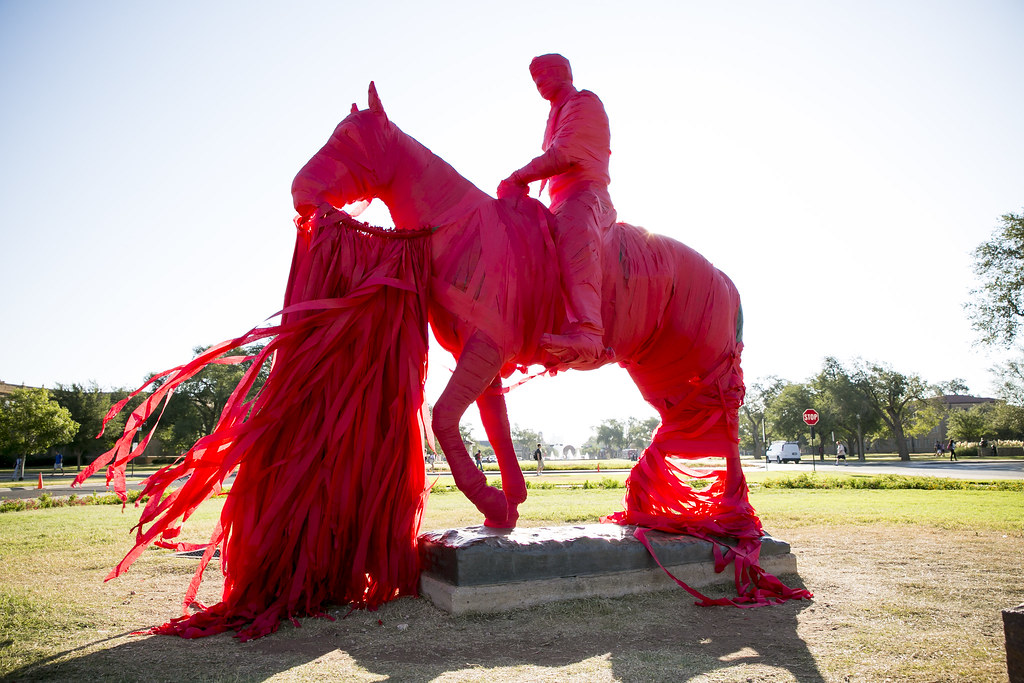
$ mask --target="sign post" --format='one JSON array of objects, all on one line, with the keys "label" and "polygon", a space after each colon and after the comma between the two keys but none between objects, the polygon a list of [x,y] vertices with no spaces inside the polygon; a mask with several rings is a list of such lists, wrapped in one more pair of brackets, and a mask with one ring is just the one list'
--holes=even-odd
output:
[{"label": "sign post", "polygon": [[814,425],[816,425],[819,420],[819,414],[816,410],[809,408],[803,412],[803,420],[811,429],[811,437],[810,441],[811,449],[812,471],[816,473],[816,464],[813,447],[814,433]]}]

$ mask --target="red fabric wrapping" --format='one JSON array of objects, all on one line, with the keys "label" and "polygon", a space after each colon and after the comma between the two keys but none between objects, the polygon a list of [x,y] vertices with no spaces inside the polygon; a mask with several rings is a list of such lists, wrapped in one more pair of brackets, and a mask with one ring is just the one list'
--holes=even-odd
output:
[{"label": "red fabric wrapping", "polygon": [[[431,324],[437,340],[459,360],[455,374],[435,407],[434,426],[461,489],[496,524],[514,523],[516,503],[526,495],[520,469],[502,471],[503,502],[472,465],[458,431],[458,421],[473,398],[493,388],[488,375],[507,377],[515,370],[538,363],[553,371],[566,369],[538,343],[542,334],[564,329],[566,319],[552,236],[555,226],[539,204],[516,191],[495,202],[390,121],[371,83],[368,110],[353,109],[324,146],[301,170],[292,184],[294,206],[301,216],[332,214],[334,208],[375,196],[384,198],[397,227],[440,226],[434,237]],[[721,555],[720,570],[730,560],[736,570],[737,604],[763,604],[788,597],[810,597],[806,591],[790,591],[757,567],[762,527],[748,501],[738,454],[737,417],[742,398],[739,296],[729,279],[693,250],[680,243],[620,222],[603,231],[601,249],[603,343],[614,350],[614,360],[627,369],[644,397],[662,415],[662,426],[630,477],[624,511],[606,519],[731,543]],[[725,458],[726,473],[695,473],[677,460],[705,457]],[[692,476],[715,477],[710,489],[695,492],[684,480]],[[492,415],[494,424],[507,422],[503,405],[494,404],[480,416]],[[528,171],[525,178],[510,177],[503,185],[531,179]],[[508,438],[494,430],[492,445]],[[501,359],[499,373],[492,359]]]},{"label": "red fabric wrapping", "polygon": [[[203,546],[175,542],[182,524],[203,501],[218,493],[227,475],[238,469],[218,524],[184,599],[185,610],[193,603],[204,569],[218,546],[226,582],[221,602],[147,631],[195,638],[234,629],[243,641],[275,631],[281,619],[323,614],[327,603],[374,608],[400,594],[416,594],[419,574],[416,543],[427,492],[422,456],[421,415],[427,346],[428,239],[392,240],[334,225],[299,231],[281,323],[217,345],[189,363],[158,376],[168,380],[133,413],[118,444],[81,474],[76,483],[113,459],[107,475],[123,495],[124,465],[142,449],[129,446],[138,429],[175,387],[212,362],[239,362],[215,358],[226,350],[264,338],[270,339],[230,398],[213,433],[197,442],[178,462],[155,473],[144,484],[150,499],[137,526],[136,545],[107,578],[122,574],[148,545],[195,548]],[[253,397],[247,397],[263,361],[274,363],[263,388]],[[171,485],[183,476],[189,477],[179,489]]]},{"label": "red fabric wrapping", "polygon": [[[698,599],[698,605],[758,606],[813,596],[806,590],[788,588],[758,565],[763,528],[749,500],[738,452],[738,411],[745,395],[740,360],[741,351],[739,298],[732,283],[695,252],[676,262],[677,273],[687,271],[692,281],[687,291],[673,290],[657,326],[658,333],[625,366],[648,401],[658,408],[663,420],[650,444],[628,478],[623,510],[602,519],[607,522],[637,525],[636,537],[655,555],[645,535],[651,529],[694,536],[715,543],[716,571],[720,572],[731,563],[734,567],[738,598],[711,599],[672,577]],[[726,470],[701,471],[686,467],[677,460],[708,458],[724,458]],[[708,489],[695,490],[685,482],[690,478],[714,478]],[[667,336],[678,343],[662,345],[656,337]],[[645,246],[647,253],[656,254],[655,244]],[[681,296],[686,298],[684,303],[670,301]]]}]

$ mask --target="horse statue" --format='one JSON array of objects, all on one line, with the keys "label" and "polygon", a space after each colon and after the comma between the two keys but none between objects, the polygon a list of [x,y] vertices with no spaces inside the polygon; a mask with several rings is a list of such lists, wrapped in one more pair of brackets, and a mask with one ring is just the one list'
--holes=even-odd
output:
[{"label": "horse statue", "polygon": [[[150,437],[135,439],[144,426],[152,436],[160,403],[210,363],[250,363],[211,434],[146,480],[143,495],[149,498],[138,524],[136,545],[107,578],[118,576],[149,546],[205,551],[183,601],[183,616],[148,631],[196,638],[234,628],[243,640],[273,632],[282,618],[323,614],[327,603],[374,607],[401,594],[416,594],[419,579],[418,532],[427,494],[421,444],[428,420],[423,395],[428,327],[458,362],[428,421],[447,458],[456,484],[493,528],[514,528],[528,491],[510,436],[502,379],[536,364],[554,372],[567,368],[538,344],[542,334],[560,329],[567,319],[552,235],[554,217],[539,201],[526,197],[492,198],[391,122],[371,82],[367,110],[354,106],[321,150],[297,173],[292,186],[298,236],[280,321],[211,347],[190,362],[159,374],[109,410],[107,420],[138,399],[116,444],[75,478],[78,484],[103,465],[123,500],[125,464],[144,451]],[[646,400],[658,410],[662,421],[629,477],[623,509],[603,521],[636,526],[635,536],[645,544],[648,530],[683,533],[715,542],[716,568],[735,562],[738,598],[710,599],[685,586],[705,604],[768,604],[811,594],[787,587],[757,565],[763,529],[749,501],[738,452],[738,412],[744,392],[740,363],[742,320],[739,297],[730,279],[682,243],[618,222],[602,234],[604,344],[613,350],[607,360],[625,368]],[[462,443],[458,421],[475,400],[500,467],[501,489],[489,485]],[[233,476],[233,483],[209,544],[185,543],[179,536],[183,522]],[[225,583],[221,602],[189,615],[205,568],[219,548]],[[382,230],[355,220],[343,208],[379,197],[389,208],[396,228]],[[690,469],[681,460],[723,457],[725,469]],[[254,356],[224,356],[227,350],[269,339]],[[258,370],[270,364],[266,382],[258,387]],[[710,479],[707,487],[691,487],[692,479]]]},{"label": "horse statue", "polygon": [[[311,229],[340,220],[339,208],[379,197],[389,208],[397,231],[432,229],[429,320],[437,341],[458,360],[453,374],[433,408],[432,428],[448,459],[457,487],[474,503],[491,527],[514,527],[527,492],[511,439],[501,380],[516,369],[538,364],[557,371],[564,368],[538,345],[541,334],[560,329],[566,316],[551,231],[552,217],[538,201],[526,198],[493,199],[390,121],[371,82],[368,109],[353,108],[320,151],[298,172],[291,189],[299,223]],[[738,293],[730,280],[696,252],[679,242],[618,222],[604,232],[602,242],[604,343],[614,351],[607,360],[625,368],[646,400],[660,412],[662,422],[630,482],[627,521],[648,523],[667,513],[697,519],[705,510],[693,510],[694,493],[672,484],[681,469],[667,457],[724,457],[727,468],[722,492],[728,497],[746,488],[738,457],[738,412],[744,393],[740,364],[742,318]],[[487,485],[485,476],[474,466],[459,434],[459,420],[474,400],[500,466],[501,490]],[[666,485],[685,497],[661,495]],[[729,525],[716,508],[718,526]]]}]

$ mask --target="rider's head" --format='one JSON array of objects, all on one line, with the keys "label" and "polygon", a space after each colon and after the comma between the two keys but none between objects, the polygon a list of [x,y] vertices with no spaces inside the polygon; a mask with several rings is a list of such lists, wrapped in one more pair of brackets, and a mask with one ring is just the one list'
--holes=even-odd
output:
[{"label": "rider's head", "polygon": [[548,54],[534,58],[530,65],[530,72],[542,97],[552,102],[564,89],[572,87],[572,72],[568,59],[558,54]]}]

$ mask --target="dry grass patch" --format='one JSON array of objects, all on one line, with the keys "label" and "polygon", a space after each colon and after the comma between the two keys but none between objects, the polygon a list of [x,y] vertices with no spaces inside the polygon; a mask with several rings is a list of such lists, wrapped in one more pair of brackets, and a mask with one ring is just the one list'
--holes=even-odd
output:
[{"label": "dry grass patch", "polygon": [[[225,635],[193,641],[129,634],[175,616],[195,562],[178,559],[165,551],[148,551],[125,577],[103,584],[102,578],[130,546],[128,530],[138,513],[107,507],[31,511],[0,516],[0,677],[16,679],[159,680],[552,681],[878,681],[882,680],[1005,681],[999,610],[1022,602],[1023,535],[1013,521],[972,531],[961,518],[948,530],[919,503],[917,517],[905,510],[899,524],[885,521],[886,511],[905,509],[904,491],[873,491],[865,510],[851,511],[842,492],[755,494],[754,499],[772,533],[793,543],[801,575],[787,580],[813,590],[816,599],[754,610],[698,608],[681,589],[620,599],[577,600],[500,614],[453,617],[418,599],[399,599],[374,612],[334,610],[335,621],[303,618],[301,629],[285,623],[277,634],[245,644]],[[582,490],[574,492],[534,491],[523,509],[525,524],[564,523],[565,516],[587,520],[615,509],[622,491]],[[460,494],[431,496],[424,528],[479,524],[479,516]],[[202,540],[222,505],[215,501],[194,520],[190,540]],[[213,564],[200,596],[205,603],[216,602],[222,584]],[[913,492],[942,497],[962,492]],[[977,504],[1001,500],[982,493]]]}]

